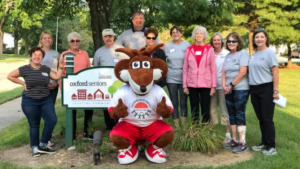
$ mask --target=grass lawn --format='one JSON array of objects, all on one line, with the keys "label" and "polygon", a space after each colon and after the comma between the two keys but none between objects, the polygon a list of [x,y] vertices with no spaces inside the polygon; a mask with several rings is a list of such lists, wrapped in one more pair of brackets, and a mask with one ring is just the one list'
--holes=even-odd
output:
[{"label": "grass lawn", "polygon": [[[299,109],[300,101],[299,96],[300,80],[298,79],[300,72],[299,70],[280,70],[280,84],[279,89],[280,93],[288,99],[287,107],[283,109],[276,106],[274,118],[274,121],[276,129],[276,141],[277,155],[271,156],[265,156],[260,153],[262,152],[255,152],[254,156],[251,160],[237,163],[232,165],[217,167],[219,169],[267,169],[271,168],[284,169],[300,168],[299,158],[300,160],[300,134],[298,130],[300,126],[300,114]],[[29,143],[28,121],[24,118],[18,122],[0,131],[0,151],[6,149]],[[247,135],[246,139],[247,143],[250,147],[259,144],[261,139],[260,131],[257,119],[249,99],[246,112],[247,116]],[[65,116],[64,114],[65,108],[60,106],[61,101],[58,99],[56,106],[58,121],[54,131],[54,135],[58,135],[63,128],[65,121]],[[98,123],[101,119],[103,122],[103,118],[96,115],[93,119],[94,122],[99,121],[94,124],[94,129],[104,128],[103,123]],[[0,168],[21,168],[21,166],[17,166],[8,162],[4,162],[0,160]],[[78,127],[77,131],[82,131],[83,124],[83,117],[78,120]],[[197,168],[197,166],[187,167],[178,166],[173,168]],[[218,126],[219,129],[225,132],[224,127]],[[82,111],[80,111],[79,116],[83,115]],[[214,167],[203,167],[207,169]]]},{"label": "grass lawn", "polygon": [[22,92],[24,88],[23,87],[23,86],[19,87],[18,87],[12,90],[0,92],[1,97],[0,98],[0,104],[1,104],[8,101],[16,98],[22,95]]},{"label": "grass lawn", "polygon": [[29,56],[19,55],[19,56],[12,54],[3,54],[0,58],[0,63],[6,63],[13,62],[24,61],[29,60]]}]

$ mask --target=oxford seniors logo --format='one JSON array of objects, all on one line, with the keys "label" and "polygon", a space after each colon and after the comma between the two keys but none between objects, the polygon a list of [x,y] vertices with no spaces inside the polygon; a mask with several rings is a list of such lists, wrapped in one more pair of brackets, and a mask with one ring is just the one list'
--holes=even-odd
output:
[{"label": "oxford seniors logo", "polygon": [[133,116],[137,119],[148,119],[148,118],[151,114],[151,109],[150,105],[148,101],[143,99],[139,99],[135,101],[132,104],[133,111],[132,112]]}]

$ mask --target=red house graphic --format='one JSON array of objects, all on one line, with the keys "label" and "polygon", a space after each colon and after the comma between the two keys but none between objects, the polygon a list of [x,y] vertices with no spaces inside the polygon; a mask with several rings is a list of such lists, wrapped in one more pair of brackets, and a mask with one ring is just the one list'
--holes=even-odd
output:
[{"label": "red house graphic", "polygon": [[77,95],[75,93],[71,96],[72,100],[76,100],[77,99]]},{"label": "red house graphic", "polygon": [[90,94],[92,93],[88,94],[88,100],[92,100],[93,98],[92,94]]},{"label": "red house graphic", "polygon": [[109,99],[109,94],[106,94],[105,97],[105,99]]},{"label": "red house graphic", "polygon": [[77,90],[78,92],[78,100],[86,100],[86,89],[79,89]]},{"label": "red house graphic", "polygon": [[99,88],[94,94],[94,98],[95,100],[98,99],[96,100],[103,99],[104,99],[104,94]]}]

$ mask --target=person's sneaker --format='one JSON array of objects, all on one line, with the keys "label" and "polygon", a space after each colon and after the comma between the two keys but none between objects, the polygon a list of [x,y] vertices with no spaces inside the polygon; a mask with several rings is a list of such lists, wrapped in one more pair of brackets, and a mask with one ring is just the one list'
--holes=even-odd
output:
[{"label": "person's sneaker", "polygon": [[269,147],[265,149],[262,153],[265,155],[273,155],[277,154],[276,148],[270,147]]},{"label": "person's sneaker", "polygon": [[55,144],[49,140],[48,143],[48,147],[53,147]]},{"label": "person's sneaker", "polygon": [[236,142],[236,141],[232,139],[229,143],[224,144],[223,147],[226,149],[233,149],[238,146],[238,142]]},{"label": "person's sneaker", "polygon": [[162,163],[166,162],[165,155],[166,155],[162,148],[155,149],[152,144],[149,144],[147,148],[145,149],[145,153],[148,160],[155,163]]},{"label": "person's sneaker", "polygon": [[268,147],[262,144],[259,145],[255,146],[252,147],[253,152],[254,151],[261,151],[266,149]]},{"label": "person's sneaker", "polygon": [[37,157],[41,155],[38,151],[38,147],[33,147],[32,150],[32,155],[33,157]]},{"label": "person's sneaker", "polygon": [[122,164],[128,164],[132,163],[137,160],[138,154],[138,150],[136,146],[134,145],[130,145],[127,149],[123,149],[119,150],[118,159],[119,163]]},{"label": "person's sneaker", "polygon": [[231,149],[231,147],[230,143],[231,139],[230,137],[225,137],[225,138],[223,142],[223,148],[226,149]]},{"label": "person's sneaker", "polygon": [[83,136],[83,140],[88,140],[93,141],[93,135],[87,136],[85,133]]},{"label": "person's sneaker", "polygon": [[237,154],[243,153],[248,151],[249,149],[247,145],[248,144],[243,144],[241,143],[231,151],[234,153],[238,153]]},{"label": "person's sneaker", "polygon": [[38,152],[44,154],[52,154],[56,152],[57,151],[52,148],[48,146],[46,147],[42,147],[38,146]]}]

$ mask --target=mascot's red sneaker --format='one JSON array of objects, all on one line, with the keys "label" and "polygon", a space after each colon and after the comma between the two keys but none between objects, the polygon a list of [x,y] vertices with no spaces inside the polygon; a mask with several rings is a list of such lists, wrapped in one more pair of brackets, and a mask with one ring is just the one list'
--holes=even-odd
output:
[{"label": "mascot's red sneaker", "polygon": [[135,145],[130,145],[127,149],[123,149],[119,150],[118,159],[119,163],[122,164],[128,164],[132,163],[137,160],[138,154],[138,150]]},{"label": "mascot's red sneaker", "polygon": [[166,162],[165,155],[165,153],[162,148],[159,148],[155,149],[151,143],[145,150],[145,153],[148,160],[155,163],[162,163]]}]

